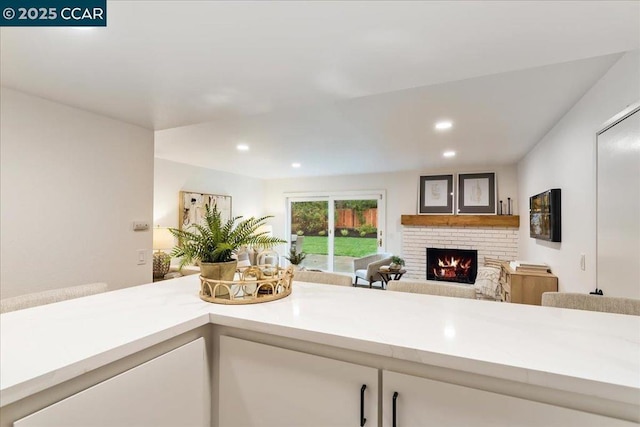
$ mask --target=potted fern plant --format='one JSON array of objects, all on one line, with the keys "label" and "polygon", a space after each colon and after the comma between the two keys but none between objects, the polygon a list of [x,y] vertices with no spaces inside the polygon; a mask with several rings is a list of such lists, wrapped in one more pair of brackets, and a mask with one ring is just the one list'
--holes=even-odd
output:
[{"label": "potted fern plant", "polygon": [[[257,233],[258,228],[263,225],[270,216],[254,217],[242,220],[242,216],[234,217],[226,221],[222,220],[221,213],[214,204],[213,208],[207,204],[203,224],[193,224],[185,230],[170,228],[170,232],[178,239],[178,245],[173,248],[171,255],[175,257],[181,257],[180,268],[188,264],[199,263],[202,276],[209,279],[232,281],[238,264],[233,256],[241,246],[259,246],[265,248],[269,248],[287,241],[275,237],[269,236],[267,232]],[[226,293],[226,288],[220,286],[218,289]]]},{"label": "potted fern plant", "polygon": [[284,258],[286,259],[293,265],[297,268],[307,256],[308,255],[304,252],[297,253],[295,247],[291,247],[289,252],[289,256],[285,256]]}]

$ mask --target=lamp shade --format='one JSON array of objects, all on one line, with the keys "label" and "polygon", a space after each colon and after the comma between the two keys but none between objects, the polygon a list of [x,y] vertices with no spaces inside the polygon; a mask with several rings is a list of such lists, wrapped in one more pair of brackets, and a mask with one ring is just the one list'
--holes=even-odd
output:
[{"label": "lamp shade", "polygon": [[153,229],[153,250],[164,250],[173,248],[175,244],[174,236],[170,232],[168,228],[157,227]]}]

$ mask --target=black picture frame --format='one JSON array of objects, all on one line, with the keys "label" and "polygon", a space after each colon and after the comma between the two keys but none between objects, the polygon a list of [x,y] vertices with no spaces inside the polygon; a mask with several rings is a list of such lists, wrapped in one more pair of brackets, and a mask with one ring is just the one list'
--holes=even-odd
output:
[{"label": "black picture frame", "polygon": [[481,214],[494,215],[497,213],[496,192],[496,179],[495,172],[487,172],[483,173],[472,173],[458,174],[458,214]]},{"label": "black picture frame", "polygon": [[453,215],[454,211],[454,174],[443,174],[439,175],[420,176],[419,185],[419,199],[418,214],[431,215],[439,214]]},{"label": "black picture frame", "polygon": [[530,237],[532,238],[554,242],[561,242],[561,189],[551,189],[541,193],[530,197],[529,206],[530,204]]}]

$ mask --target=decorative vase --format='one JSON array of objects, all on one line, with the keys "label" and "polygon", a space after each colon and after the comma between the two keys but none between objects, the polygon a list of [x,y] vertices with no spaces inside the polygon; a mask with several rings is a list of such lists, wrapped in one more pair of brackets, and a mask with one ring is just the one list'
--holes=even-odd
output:
[{"label": "decorative vase", "polygon": [[[233,281],[237,267],[237,260],[231,260],[233,261],[218,263],[208,263],[202,262],[200,263],[201,275],[205,278],[214,280]],[[220,297],[224,298],[229,296],[229,292],[227,286],[218,286],[216,290],[216,297]]]},{"label": "decorative vase", "polygon": [[153,279],[162,279],[168,273],[170,269],[170,265],[171,257],[170,255],[161,251],[153,252]]},{"label": "decorative vase", "polygon": [[392,270],[399,270],[401,269],[401,265],[400,264],[392,263],[389,265],[389,269]]}]

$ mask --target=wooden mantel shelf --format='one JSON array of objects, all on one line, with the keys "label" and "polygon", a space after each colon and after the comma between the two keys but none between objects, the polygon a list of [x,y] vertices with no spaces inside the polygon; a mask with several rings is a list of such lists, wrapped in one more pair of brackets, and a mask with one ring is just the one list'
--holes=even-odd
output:
[{"label": "wooden mantel shelf", "polygon": [[515,215],[401,215],[401,225],[418,226],[449,226],[453,227],[458,226],[485,227],[506,227],[519,228],[519,216]]}]

